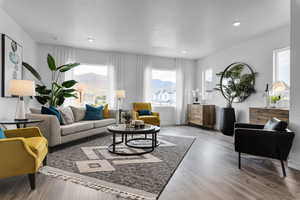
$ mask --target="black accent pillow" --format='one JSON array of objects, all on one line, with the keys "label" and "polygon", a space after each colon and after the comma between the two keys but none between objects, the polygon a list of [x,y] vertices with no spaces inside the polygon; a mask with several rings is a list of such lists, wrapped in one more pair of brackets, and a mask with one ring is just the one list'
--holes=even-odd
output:
[{"label": "black accent pillow", "polygon": [[275,131],[286,131],[287,126],[288,126],[287,122],[283,121],[280,120],[276,118],[273,118],[267,122],[264,126],[265,131],[266,130]]}]

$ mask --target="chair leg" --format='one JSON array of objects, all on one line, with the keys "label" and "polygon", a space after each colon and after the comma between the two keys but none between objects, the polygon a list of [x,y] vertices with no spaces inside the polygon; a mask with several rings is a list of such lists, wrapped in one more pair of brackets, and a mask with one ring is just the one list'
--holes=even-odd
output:
[{"label": "chair leg", "polygon": [[239,159],[238,157],[238,165],[240,170],[241,168],[241,152],[237,153],[240,155],[238,155]]},{"label": "chair leg", "polygon": [[284,178],[285,176],[286,178],[286,174],[284,162],[283,160],[279,160],[281,161],[281,165]]},{"label": "chair leg", "polygon": [[43,161],[43,165],[46,166],[47,164],[47,155],[46,155]]},{"label": "chair leg", "polygon": [[31,174],[28,174],[28,176],[30,184],[31,189],[34,190],[35,188],[35,184],[36,186],[35,181],[35,173]]}]

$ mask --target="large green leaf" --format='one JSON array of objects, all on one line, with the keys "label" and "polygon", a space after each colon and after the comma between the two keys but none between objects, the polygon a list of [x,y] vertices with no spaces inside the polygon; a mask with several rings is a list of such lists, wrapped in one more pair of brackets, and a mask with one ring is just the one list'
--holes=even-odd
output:
[{"label": "large green leaf", "polygon": [[57,106],[61,106],[64,102],[65,100],[66,99],[62,96],[58,98],[56,102]]},{"label": "large green leaf", "polygon": [[56,66],[54,58],[49,54],[48,53],[47,60],[48,66],[51,71],[55,71],[56,70]]},{"label": "large green leaf", "polygon": [[65,89],[64,92],[67,93],[72,93],[76,91],[75,89]]},{"label": "large green leaf", "polygon": [[68,93],[63,93],[63,96],[66,98],[74,97],[76,98],[78,97],[74,94]]},{"label": "large green leaf", "polygon": [[36,99],[40,104],[45,105],[50,99],[50,97],[48,96],[35,96]]},{"label": "large green leaf", "polygon": [[66,88],[70,88],[74,86],[77,82],[78,81],[72,80],[67,80],[69,81],[64,81],[62,84],[62,86]]},{"label": "large green leaf", "polygon": [[45,95],[49,95],[51,92],[51,90],[46,88],[46,86],[42,85],[38,85],[37,83],[36,90],[35,88],[36,92],[38,92],[40,94]]},{"label": "large green leaf", "polygon": [[32,66],[25,62],[22,63],[22,64],[30,73],[31,71],[31,73],[37,80],[41,81],[41,76],[40,75]]},{"label": "large green leaf", "polygon": [[73,64],[69,64],[63,65],[57,68],[57,70],[59,70],[61,72],[65,72],[70,70],[71,69],[80,65],[80,63],[71,63]]}]

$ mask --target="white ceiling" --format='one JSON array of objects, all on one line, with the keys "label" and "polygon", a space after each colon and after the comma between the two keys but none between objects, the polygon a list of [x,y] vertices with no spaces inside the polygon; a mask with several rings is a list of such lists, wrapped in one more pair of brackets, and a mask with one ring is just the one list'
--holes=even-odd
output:
[{"label": "white ceiling", "polygon": [[[285,0],[1,0],[3,9],[13,18],[38,42],[65,45],[83,48],[128,52],[174,57],[197,58],[205,56],[223,48],[229,47],[239,42],[288,24],[290,20],[290,0]],[[236,19],[242,22],[241,26],[237,28],[231,25]],[[95,37],[95,41],[91,43],[87,41],[89,36]],[[184,49],[187,53],[183,54]]]}]

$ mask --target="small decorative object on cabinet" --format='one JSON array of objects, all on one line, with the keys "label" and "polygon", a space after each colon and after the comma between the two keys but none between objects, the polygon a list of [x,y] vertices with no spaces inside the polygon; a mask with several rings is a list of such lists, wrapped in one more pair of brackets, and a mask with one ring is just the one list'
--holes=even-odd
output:
[{"label": "small decorative object on cabinet", "polygon": [[289,109],[269,108],[250,107],[249,110],[249,115],[250,123],[253,124],[258,124],[263,125],[269,120],[275,117],[283,121],[289,122]]},{"label": "small decorative object on cabinet", "polygon": [[215,124],[215,105],[210,105],[192,104],[188,104],[188,122],[191,124],[199,125],[204,127],[213,129]]}]

